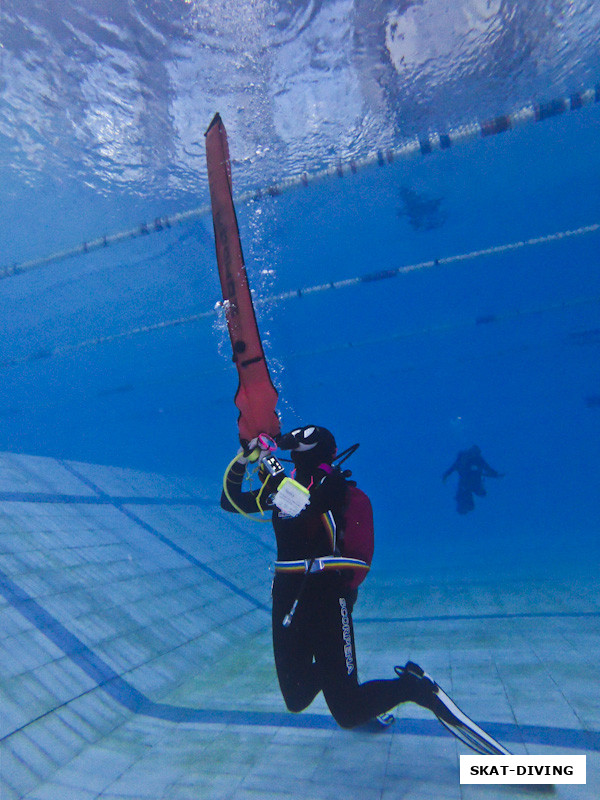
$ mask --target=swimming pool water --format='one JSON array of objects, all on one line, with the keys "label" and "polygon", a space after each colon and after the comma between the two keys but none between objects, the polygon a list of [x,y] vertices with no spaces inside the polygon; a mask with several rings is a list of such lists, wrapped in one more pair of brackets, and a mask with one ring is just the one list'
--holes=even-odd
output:
[{"label": "swimming pool water", "polygon": [[[227,3],[71,4],[53,22],[51,6],[3,4],[1,171],[2,303],[0,430],[5,653],[26,653],[20,642],[35,643],[35,665],[13,658],[3,689],[12,720],[19,715],[11,703],[39,668],[74,695],[50,701],[39,691],[6,738],[33,763],[31,727],[38,716],[61,726],[75,707],[110,751],[126,741],[122,765],[93,749],[54,783],[51,770],[29,785],[32,800],[77,786],[81,797],[121,797],[154,771],[157,797],[218,796],[230,778],[249,777],[264,795],[269,769],[282,773],[273,791],[323,797],[335,784],[313,779],[333,746],[349,749],[338,765],[348,776],[359,753],[374,752],[364,797],[418,796],[424,777],[417,757],[424,740],[440,767],[425,790],[458,797],[448,751],[425,720],[413,720],[386,744],[389,759],[378,775],[382,747],[332,734],[321,705],[307,722],[282,723],[268,644],[268,528],[224,520],[216,508],[224,468],[236,451],[235,375],[223,322],[214,310],[219,297],[211,217],[201,211],[172,226],[152,223],[208,204],[202,133],[218,109],[229,131],[235,194],[262,189],[262,197],[237,202],[243,248],[284,429],[314,422],[332,428],[341,447],[361,442],[347,467],[373,500],[377,535],[372,580],[361,605],[361,669],[377,675],[412,652],[472,703],[472,713],[523,737],[523,747],[584,747],[597,752],[597,599],[600,388],[598,369],[600,280],[598,267],[600,208],[599,103],[410,159],[385,157],[413,136],[427,137],[597,86],[595,4],[495,4],[311,2],[237,4],[245,24],[232,31]],[[487,482],[488,494],[467,517],[454,511],[454,478],[440,480],[459,450],[476,443],[503,478]],[[152,232],[67,258],[59,253],[143,224]],[[206,748],[215,774],[207,778],[180,726],[163,729],[165,707],[190,727],[194,747]],[[344,173],[303,184],[299,176],[340,163]],[[227,749],[240,748],[234,768],[220,757],[220,724]],[[351,163],[380,150],[383,157],[353,173]],[[77,672],[89,651],[100,673]],[[7,787],[17,786],[18,758],[8,769]],[[247,635],[257,659],[234,648]],[[178,750],[177,772],[169,773],[169,747]],[[273,746],[273,763],[262,762],[259,750]],[[124,727],[114,740],[108,729],[118,717]],[[56,256],[19,273],[19,264]],[[177,631],[168,627],[169,608],[176,609]],[[269,194],[289,178],[296,188]],[[112,777],[100,786],[105,757]]]}]

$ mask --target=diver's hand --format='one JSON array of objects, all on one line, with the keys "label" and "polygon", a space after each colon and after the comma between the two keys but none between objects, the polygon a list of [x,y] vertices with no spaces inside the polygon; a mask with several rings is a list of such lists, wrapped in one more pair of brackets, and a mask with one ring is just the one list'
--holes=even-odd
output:
[{"label": "diver's hand", "polygon": [[269,440],[263,434],[250,440],[241,442],[242,446],[239,452],[237,462],[245,465],[249,462],[255,463],[256,462],[261,463],[265,456],[267,456],[272,450],[270,446],[265,447]]}]

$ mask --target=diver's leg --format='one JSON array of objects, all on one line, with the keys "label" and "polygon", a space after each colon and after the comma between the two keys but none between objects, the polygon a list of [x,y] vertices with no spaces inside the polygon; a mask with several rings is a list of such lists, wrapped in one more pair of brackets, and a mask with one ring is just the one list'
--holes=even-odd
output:
[{"label": "diver's leg", "polygon": [[319,576],[309,585],[312,591],[308,592],[311,610],[319,612],[313,618],[310,630],[314,637],[314,649],[316,664],[320,673],[324,697],[335,720],[342,728],[351,728],[365,723],[403,702],[413,702],[432,711],[446,728],[470,748],[481,754],[509,754],[505,748],[473,722],[418,665],[410,661],[403,667],[396,667],[397,679],[370,681],[360,684],[358,680],[355,644],[351,612],[340,585]]},{"label": "diver's leg", "polygon": [[299,583],[294,576],[276,576],[273,588],[272,629],[274,658],[280,689],[288,710],[299,713],[310,705],[321,688],[320,675],[313,658],[310,631],[310,617],[303,597],[300,601],[290,625],[286,627],[283,622],[297,596]]},{"label": "diver's leg", "polygon": [[[400,703],[410,699],[407,693],[406,679],[402,678],[375,680],[359,684],[353,625],[349,604],[343,594],[343,588],[327,578],[323,580],[319,576],[312,584],[311,589],[315,589],[319,581],[318,613],[313,630],[315,658],[320,671],[324,697],[335,720],[342,728],[350,728],[363,724],[388,711]],[[312,601],[317,605],[317,598]]]},{"label": "diver's leg", "polygon": [[484,497],[487,494],[485,486],[481,477],[479,477],[474,483],[472,490],[474,494],[480,497]]},{"label": "diver's leg", "polygon": [[459,487],[456,495],[457,511],[460,514],[466,514],[473,510],[475,506],[471,491]]}]

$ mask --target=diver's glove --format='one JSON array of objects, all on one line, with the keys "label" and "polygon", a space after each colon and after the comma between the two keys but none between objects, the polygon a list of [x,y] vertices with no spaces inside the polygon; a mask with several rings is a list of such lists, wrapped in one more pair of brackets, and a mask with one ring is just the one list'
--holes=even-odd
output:
[{"label": "diver's glove", "polygon": [[245,466],[249,462],[260,464],[264,458],[272,452],[275,447],[273,440],[265,434],[261,434],[249,441],[242,440],[242,446],[238,453],[237,463],[241,464]]}]

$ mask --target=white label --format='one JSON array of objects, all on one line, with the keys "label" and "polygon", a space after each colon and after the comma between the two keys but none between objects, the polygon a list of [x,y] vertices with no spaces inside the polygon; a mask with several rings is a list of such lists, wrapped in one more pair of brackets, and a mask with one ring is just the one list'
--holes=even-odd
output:
[{"label": "white label", "polygon": [[279,486],[278,490],[273,499],[274,504],[284,513],[292,517],[296,516],[309,504],[309,490],[291,478],[285,478]]},{"label": "white label", "polygon": [[586,755],[510,755],[510,756],[460,755],[460,784],[586,784]]}]

